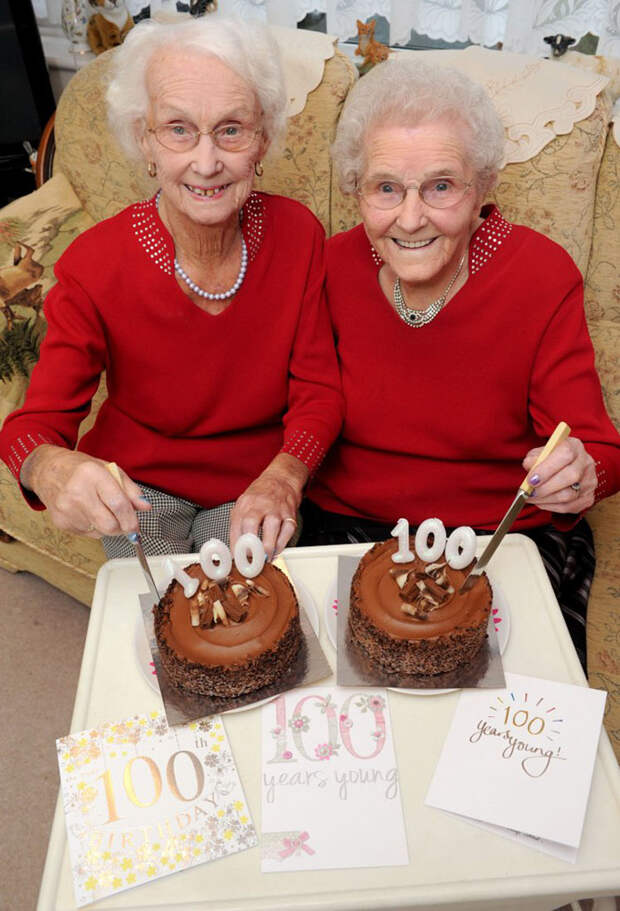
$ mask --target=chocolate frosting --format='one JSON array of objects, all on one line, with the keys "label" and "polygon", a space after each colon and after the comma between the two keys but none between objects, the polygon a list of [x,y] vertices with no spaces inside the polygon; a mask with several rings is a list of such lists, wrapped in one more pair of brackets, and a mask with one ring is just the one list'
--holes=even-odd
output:
[{"label": "chocolate frosting", "polygon": [[416,557],[407,563],[394,563],[390,557],[398,550],[398,540],[389,539],[374,546],[362,559],[356,575],[359,586],[356,601],[357,608],[368,617],[372,624],[397,639],[406,640],[432,639],[446,634],[456,629],[474,628],[487,623],[490,603],[490,587],[486,576],[468,592],[461,596],[459,590],[471,567],[459,571],[446,566],[448,580],[454,592],[448,595],[442,603],[432,609],[424,620],[403,611],[404,601],[392,570],[414,570],[424,572],[428,564]]},{"label": "chocolate frosting", "polygon": [[[267,562],[260,574],[251,581],[266,591],[266,595],[251,591],[247,604],[248,610],[244,618],[238,623],[232,622],[227,626],[219,623],[210,628],[192,626],[188,599],[184,597],[183,588],[176,580],[171,583],[161,603],[164,613],[160,629],[160,635],[179,658],[205,666],[225,666],[242,665],[272,648],[280,641],[292,620],[298,613],[298,605],[294,592],[286,575]],[[184,568],[189,575],[202,581],[206,578],[200,564],[196,563]],[[231,582],[243,582],[244,578],[234,566],[230,576]]]}]

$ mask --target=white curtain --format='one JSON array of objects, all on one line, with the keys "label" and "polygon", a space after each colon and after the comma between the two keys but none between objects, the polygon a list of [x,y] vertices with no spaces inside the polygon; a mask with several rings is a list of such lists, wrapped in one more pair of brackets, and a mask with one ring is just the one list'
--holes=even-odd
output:
[{"label": "white curtain", "polygon": [[[219,0],[219,14],[237,15],[249,19],[293,27],[310,12],[326,13],[327,31],[343,40],[357,35],[356,20],[381,15],[389,21],[391,45],[407,43],[412,29],[433,39],[442,39],[449,42],[467,41],[486,46],[493,46],[501,41],[506,50],[540,56],[549,56],[549,46],[542,41],[545,36],[561,33],[579,40],[587,31],[599,35],[598,54],[620,57],[620,0]],[[61,0],[34,0],[36,16],[43,18],[46,10],[50,21],[59,22]],[[175,0],[151,0],[151,12],[176,9]],[[126,0],[129,11],[135,14],[147,4],[147,0]]]}]

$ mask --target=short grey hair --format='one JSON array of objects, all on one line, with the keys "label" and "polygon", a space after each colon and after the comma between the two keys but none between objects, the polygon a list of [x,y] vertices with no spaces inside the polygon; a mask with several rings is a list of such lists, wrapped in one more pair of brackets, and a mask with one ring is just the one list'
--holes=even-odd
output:
[{"label": "short grey hair", "polygon": [[228,66],[248,84],[255,93],[262,110],[265,137],[271,143],[283,132],[286,122],[286,94],[278,47],[268,29],[255,22],[247,23],[233,19],[217,19],[206,16],[173,23],[162,23],[151,20],[142,21],[128,33],[122,45],[113,52],[113,76],[106,94],[110,125],[121,145],[131,159],[141,158],[141,151],[136,135],[136,124],[145,123],[149,105],[146,76],[149,63],[158,51],[197,52],[216,57]]},{"label": "short grey hair", "polygon": [[341,116],[332,148],[332,157],[342,190],[346,193],[353,193],[365,167],[365,144],[369,132],[372,128],[390,125],[413,127],[447,117],[459,121],[465,126],[464,135],[468,159],[474,170],[479,189],[485,191],[491,187],[504,158],[505,135],[503,125],[491,100],[484,88],[456,69],[416,59],[398,57],[376,66],[360,79],[350,91]]}]

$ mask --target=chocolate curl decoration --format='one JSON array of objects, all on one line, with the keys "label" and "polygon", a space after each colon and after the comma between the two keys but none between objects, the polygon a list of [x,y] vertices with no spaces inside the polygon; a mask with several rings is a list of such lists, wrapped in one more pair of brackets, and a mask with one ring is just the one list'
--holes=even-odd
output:
[{"label": "chocolate curl decoration", "polygon": [[428,565],[425,571],[391,568],[390,573],[398,586],[400,599],[404,602],[401,607],[403,613],[421,620],[426,620],[429,614],[447,600],[453,594],[454,589],[449,582],[445,569],[446,563]]}]

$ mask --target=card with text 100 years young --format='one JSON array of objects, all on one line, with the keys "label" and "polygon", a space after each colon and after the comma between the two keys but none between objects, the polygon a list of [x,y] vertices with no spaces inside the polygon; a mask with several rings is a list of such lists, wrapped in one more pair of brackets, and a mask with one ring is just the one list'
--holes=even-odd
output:
[{"label": "card with text 100 years young", "polygon": [[60,738],[57,747],[70,856],[77,903],[80,907],[103,897],[256,845],[257,839],[221,719],[217,716],[170,729],[163,713],[156,711]]},{"label": "card with text 100 years young", "polygon": [[262,708],[262,872],[408,865],[408,855],[398,775],[386,692],[382,689],[356,689],[331,687],[311,687],[283,694]]},{"label": "card with text 100 years young", "polygon": [[484,691],[466,691],[462,693],[426,799],[427,804],[492,826],[493,830],[568,861],[575,861],[584,822],[605,703],[605,693],[598,690],[514,674],[506,673],[507,689]]}]

